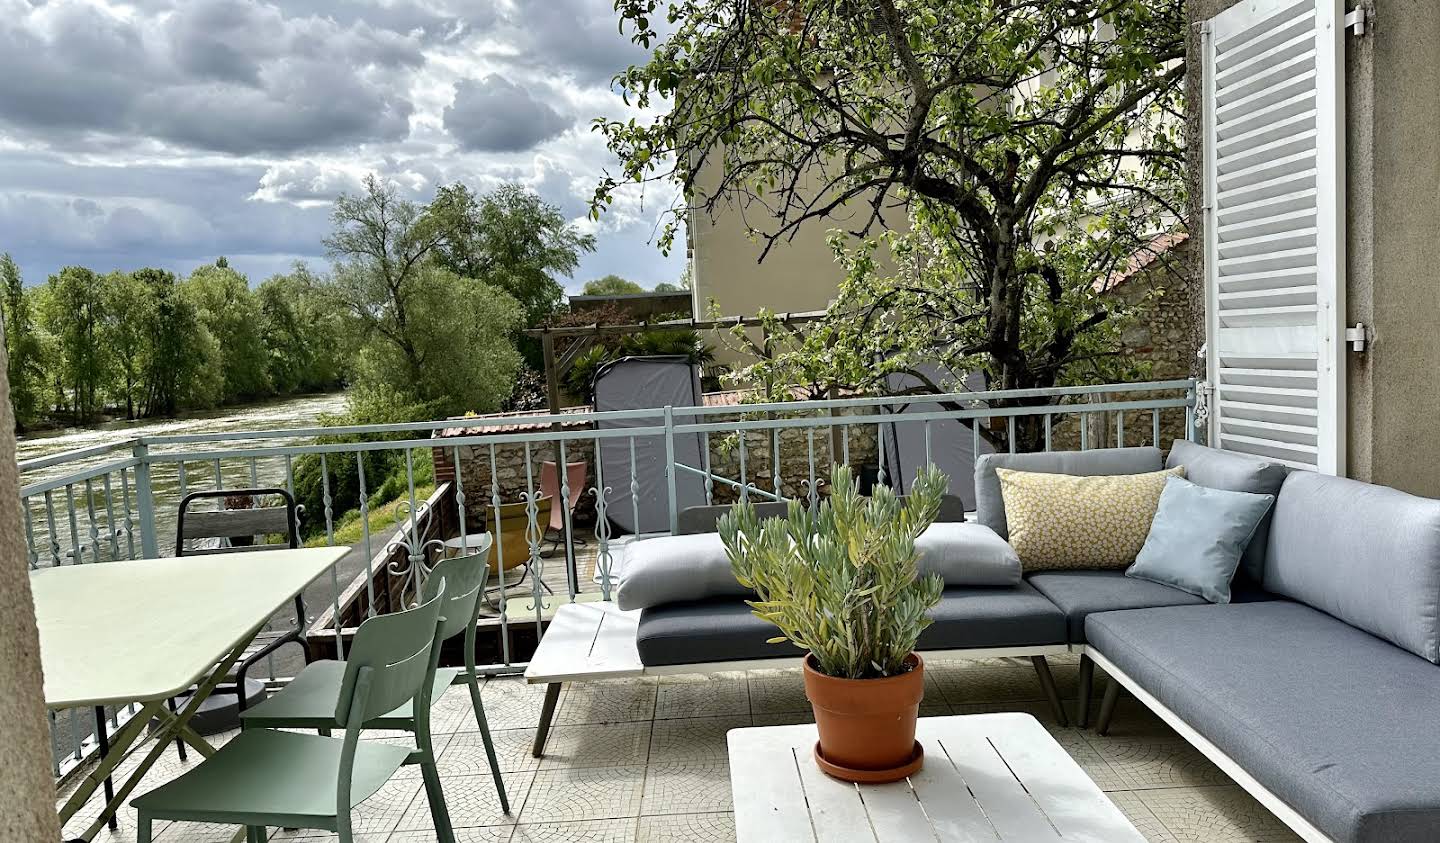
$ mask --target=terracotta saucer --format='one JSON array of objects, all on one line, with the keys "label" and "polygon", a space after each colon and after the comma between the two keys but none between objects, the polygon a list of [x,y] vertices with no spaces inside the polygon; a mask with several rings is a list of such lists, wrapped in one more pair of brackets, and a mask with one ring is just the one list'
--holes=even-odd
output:
[{"label": "terracotta saucer", "polygon": [[828,761],[822,756],[818,740],[813,753],[818,767],[828,775],[847,782],[880,784],[898,781],[919,771],[924,763],[924,750],[920,742],[916,741],[910,758],[900,766],[882,770],[864,770],[847,768]]}]

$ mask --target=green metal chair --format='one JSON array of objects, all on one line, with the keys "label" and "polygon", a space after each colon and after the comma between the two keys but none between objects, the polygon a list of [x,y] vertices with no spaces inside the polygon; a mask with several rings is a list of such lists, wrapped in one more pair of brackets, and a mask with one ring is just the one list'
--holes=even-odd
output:
[{"label": "green metal chair", "polygon": [[[506,813],[511,812],[484,710],[475,660],[476,623],[489,571],[487,553],[445,559],[439,562],[426,579],[422,591],[426,599],[432,597],[431,586],[442,580],[446,583],[446,596],[441,625],[441,642],[464,634],[464,668],[437,668],[429,700],[438,699],[451,685],[468,684],[473,709],[502,809]],[[346,663],[324,659],[307,665],[297,677],[279,692],[243,712],[241,717],[244,728],[298,728],[317,729],[323,734],[341,726],[335,719],[334,701],[342,686]],[[415,706],[408,701],[379,716],[368,718],[361,728],[417,731],[418,723]]]},{"label": "green metal chair", "polygon": [[[441,639],[444,581],[437,581],[429,599],[417,609],[370,618],[357,630],[337,696],[331,697],[332,723],[345,730],[343,739],[264,729],[246,729],[193,770],[131,801],[138,814],[137,843],[151,843],[154,819],[245,825],[250,843],[265,843],[267,826],[322,829],[335,832],[342,843],[353,843],[351,809],[377,792],[405,764],[419,764],[439,840],[453,843],[454,837],[438,776],[430,735],[429,707]],[[366,722],[413,700],[416,707],[416,748],[358,740]]]}]

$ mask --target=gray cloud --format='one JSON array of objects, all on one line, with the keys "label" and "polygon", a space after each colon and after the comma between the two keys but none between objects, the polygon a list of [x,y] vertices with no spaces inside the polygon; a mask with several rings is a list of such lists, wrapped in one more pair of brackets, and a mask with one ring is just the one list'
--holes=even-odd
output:
[{"label": "gray cloud", "polygon": [[468,150],[506,152],[523,151],[559,134],[573,123],[573,119],[562,116],[555,108],[535,97],[532,92],[499,75],[490,75],[481,80],[467,79],[456,83],[454,102],[445,109],[443,118],[445,129]]},{"label": "gray cloud", "polygon": [[408,134],[413,105],[408,97],[409,72],[425,63],[419,38],[357,22],[344,26],[324,17],[286,17],[277,7],[250,0],[204,0],[182,4],[161,20],[122,19],[74,4],[30,9],[28,14],[0,15],[0,99],[0,122],[35,134],[60,129],[82,133],[155,139],[166,143],[233,154],[270,153],[400,140]]},{"label": "gray cloud", "polygon": [[[406,197],[426,202],[438,185],[461,181],[485,191],[505,180],[520,181],[573,218],[583,218],[596,178],[612,162],[600,139],[587,132],[565,133],[599,115],[624,116],[624,107],[606,90],[611,74],[644,55],[616,30],[612,0],[129,0],[121,5],[92,0],[0,0],[0,252],[12,251],[31,284],[71,263],[104,271],[154,265],[184,273],[223,254],[256,281],[302,258],[324,268],[322,238],[329,232],[329,203],[372,171],[398,184]],[[647,284],[679,277],[684,250],[664,259],[650,244],[653,211],[619,204],[604,220],[600,252],[584,256],[572,287],[611,271]]]}]

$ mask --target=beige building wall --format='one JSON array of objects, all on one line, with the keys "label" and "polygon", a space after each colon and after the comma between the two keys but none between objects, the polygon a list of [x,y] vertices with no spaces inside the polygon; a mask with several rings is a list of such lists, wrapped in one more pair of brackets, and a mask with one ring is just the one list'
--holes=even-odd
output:
[{"label": "beige building wall", "polygon": [[[863,226],[872,209],[862,202],[851,203],[829,219],[811,220],[797,230],[793,238],[778,242],[761,261],[766,241],[759,235],[751,235],[751,230],[774,230],[778,225],[768,208],[757,200],[746,203],[738,199],[720,204],[711,212],[692,210],[689,220],[695,317],[708,319],[713,301],[721,316],[755,316],[763,307],[780,314],[823,310],[834,300],[845,271],[835,258],[827,240],[832,230],[854,230]],[[871,232],[875,237],[888,228],[909,229],[903,208],[889,208]],[[697,197],[707,196],[717,188],[721,170],[711,165],[703,170],[697,182]],[[749,358],[730,349],[718,337],[708,340],[717,347],[717,361],[728,364],[742,364]],[[882,267],[893,268],[888,251],[880,255]]]},{"label": "beige building wall", "polygon": [[[1436,267],[1440,207],[1440,62],[1435,61],[1440,40],[1440,2],[1405,0],[1363,0],[1368,16],[1366,35],[1346,35],[1347,181],[1347,324],[1365,323],[1369,340],[1365,352],[1347,354],[1348,476],[1440,498],[1440,330],[1440,271]],[[1201,70],[1198,24],[1240,0],[1192,0],[1187,88],[1191,104],[1187,129],[1191,157],[1193,234],[1203,236],[1200,230]],[[1195,289],[1203,296],[1203,267],[1197,258]]]}]

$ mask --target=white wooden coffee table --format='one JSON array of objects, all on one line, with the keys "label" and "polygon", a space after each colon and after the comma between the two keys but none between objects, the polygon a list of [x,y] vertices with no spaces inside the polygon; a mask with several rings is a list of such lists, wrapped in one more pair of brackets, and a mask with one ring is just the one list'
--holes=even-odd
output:
[{"label": "white wooden coffee table", "polygon": [[1143,843],[1144,838],[1035,718],[1027,714],[1002,713],[920,719],[916,733],[927,754],[923,770],[905,781],[883,785],[852,785],[828,777],[816,767],[812,755],[817,733],[813,724],[735,729],[727,734],[738,843],[788,843],[792,841],[1025,841],[1093,841],[1097,843]]}]

